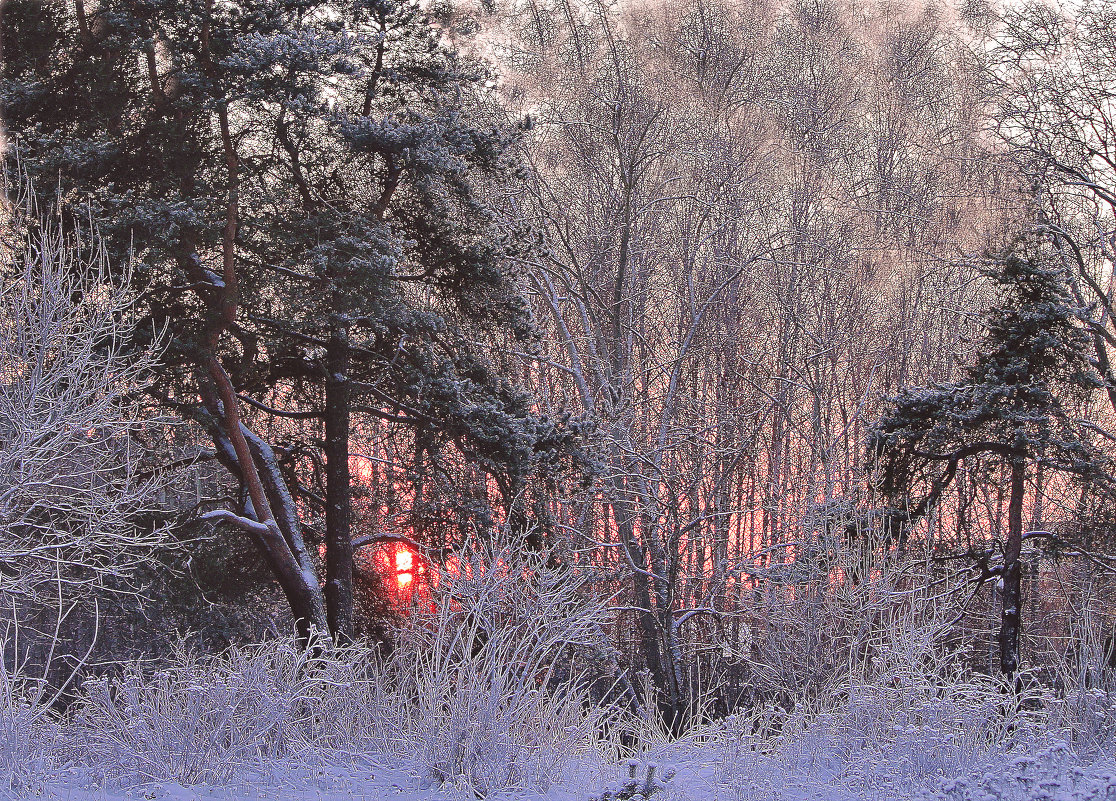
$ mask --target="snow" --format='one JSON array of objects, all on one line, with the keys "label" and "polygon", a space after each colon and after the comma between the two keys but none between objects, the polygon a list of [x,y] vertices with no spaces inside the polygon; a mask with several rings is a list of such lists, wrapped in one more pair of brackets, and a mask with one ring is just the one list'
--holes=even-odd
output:
[{"label": "snow", "polygon": [[[657,801],[929,801],[1098,801],[1116,798],[1116,764],[1110,756],[1090,763],[1077,759],[1069,746],[1058,742],[1027,754],[987,761],[959,775],[867,785],[837,771],[796,769],[776,758],[753,755],[734,764],[726,763],[723,743],[682,743],[657,747],[638,761],[641,778],[651,756],[661,771],[674,770],[677,774],[652,796]],[[187,787],[174,782],[150,782],[107,789],[93,786],[77,772],[13,798],[53,798],[62,801],[240,801],[248,799],[273,799],[277,801],[464,801],[477,798],[469,789],[451,786],[434,786],[418,771],[373,758],[347,764],[320,764],[315,768],[293,764],[272,766],[264,775],[249,776],[223,786],[200,785]],[[625,775],[625,763],[602,767],[594,759],[572,766],[563,782],[545,791],[493,793],[486,797],[495,801],[583,801],[599,798],[601,790],[618,787],[617,777]]]}]

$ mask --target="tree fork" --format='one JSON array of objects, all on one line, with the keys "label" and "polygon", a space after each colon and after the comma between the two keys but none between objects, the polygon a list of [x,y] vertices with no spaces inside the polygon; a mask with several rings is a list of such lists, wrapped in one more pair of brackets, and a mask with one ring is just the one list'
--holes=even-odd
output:
[{"label": "tree fork", "polygon": [[[664,664],[663,652],[666,644],[659,622],[652,605],[652,590],[647,568],[646,549],[637,541],[633,523],[634,513],[628,500],[613,500],[609,502],[623,549],[632,569],[632,582],[633,596],[637,609],[637,626],[640,648],[658,697],[657,704],[660,713],[669,726],[673,726],[677,715],[677,694],[672,675],[667,674],[668,666]],[[623,488],[617,484],[617,493],[622,492]]]},{"label": "tree fork", "polygon": [[300,636],[305,640],[309,637],[311,627],[324,629],[327,624],[324,614],[324,606],[320,601],[320,590],[313,574],[303,570],[294,556],[277,522],[240,422],[235,393],[227,374],[216,358],[210,353],[207,367],[222,406],[222,431],[232,445],[242,481],[251,501],[253,514],[259,525],[250,527],[238,520],[231,520],[259,537],[266,549],[269,561],[290,604]]}]

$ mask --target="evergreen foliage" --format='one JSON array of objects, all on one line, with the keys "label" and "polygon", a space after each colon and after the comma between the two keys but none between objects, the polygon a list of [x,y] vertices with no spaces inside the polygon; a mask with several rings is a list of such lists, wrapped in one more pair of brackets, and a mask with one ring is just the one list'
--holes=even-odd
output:
[{"label": "evergreen foliage", "polygon": [[[324,0],[108,0],[86,8],[47,0],[11,0],[4,12],[0,110],[14,144],[10,152],[42,187],[57,186],[63,213],[90,202],[116,264],[131,260],[146,287],[149,322],[172,333],[169,363],[159,382],[160,400],[209,427],[224,464],[244,479],[218,372],[225,371],[240,398],[273,417],[314,422],[280,453],[319,452],[327,464],[326,518],[330,579],[351,584],[351,481],[347,464],[354,413],[415,432],[416,452],[435,464],[449,442],[493,479],[509,504],[538,467],[557,464],[570,443],[571,429],[532,412],[529,396],[496,371],[488,349],[531,349],[534,327],[511,265],[530,243],[530,234],[489,201],[489,189],[517,180],[513,141],[487,95],[487,74],[449,49],[417,3],[371,0],[337,3]],[[276,457],[251,444],[273,506],[292,500],[267,475]],[[289,513],[278,515],[285,537],[297,552],[301,538]]]},{"label": "evergreen foliage", "polygon": [[1079,411],[1089,392],[1102,386],[1089,356],[1091,342],[1084,326],[1083,310],[1074,303],[1063,268],[1046,241],[1034,234],[1017,239],[1004,253],[990,259],[982,270],[998,289],[1001,300],[984,314],[986,333],[977,358],[958,382],[905,390],[894,399],[892,409],[877,422],[870,435],[870,455],[877,470],[877,487],[890,504],[885,514],[885,536],[904,542],[910,527],[932,509],[955,477],[962,460],[983,456],[995,457],[1010,470],[1010,499],[1002,566],[995,569],[1004,581],[1001,669],[1010,674],[1018,667],[1019,592],[1019,558],[1023,535],[1022,512],[1027,468],[1037,466],[1064,473],[1096,488],[1111,484],[1108,458],[1092,444],[1089,430],[1081,425]]},{"label": "evergreen foliage", "polygon": [[905,494],[917,480],[928,480],[934,485],[932,467],[971,452],[993,452],[1009,458],[1022,458],[1085,477],[1101,470],[1100,457],[1079,425],[1074,407],[1101,384],[1090,359],[1091,341],[1083,325],[1083,310],[1077,307],[1067,285],[1064,271],[1036,236],[1019,239],[1001,256],[991,259],[981,270],[997,289],[1001,300],[984,314],[986,333],[976,360],[957,382],[904,390],[894,400],[892,409],[875,424],[869,444],[880,470],[879,488],[890,498]]}]

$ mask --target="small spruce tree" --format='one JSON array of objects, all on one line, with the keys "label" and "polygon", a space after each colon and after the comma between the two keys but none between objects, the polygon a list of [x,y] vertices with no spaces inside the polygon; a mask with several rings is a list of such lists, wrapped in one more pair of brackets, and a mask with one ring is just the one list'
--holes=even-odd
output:
[{"label": "small spruce tree", "polygon": [[1018,669],[1021,620],[1021,553],[1027,471],[1038,466],[1093,482],[1107,479],[1107,460],[1092,444],[1073,409],[1101,384],[1089,359],[1090,341],[1068,287],[1064,271],[1048,243],[1036,235],[1026,235],[986,263],[981,271],[996,284],[1002,300],[985,314],[986,332],[975,362],[957,382],[905,390],[893,399],[890,410],[876,423],[870,435],[870,457],[876,470],[877,486],[888,502],[886,532],[902,541],[911,526],[930,511],[950,485],[962,461],[976,457],[999,459],[1009,475],[1009,508],[1001,571],[1003,586],[999,639],[1001,671],[1010,676]]}]

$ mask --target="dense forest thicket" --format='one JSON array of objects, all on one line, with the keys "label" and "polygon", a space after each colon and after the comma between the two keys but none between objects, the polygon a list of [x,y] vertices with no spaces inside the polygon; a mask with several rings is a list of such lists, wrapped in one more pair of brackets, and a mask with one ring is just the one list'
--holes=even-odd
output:
[{"label": "dense forest thicket", "polygon": [[[890,689],[916,688],[924,726],[948,700],[961,721],[984,709],[975,737],[988,748],[1039,728],[1081,733],[1073,747],[1109,749],[1116,662],[1116,611],[1109,599],[1116,562],[1116,11],[1104,0],[930,3],[848,0],[616,2],[601,0],[7,0],[0,17],[0,93],[6,194],[0,311],[0,593],[10,612],[3,674],[34,725],[84,727],[81,765],[111,751],[120,771],[222,782],[261,752],[291,747],[275,730],[229,734],[217,768],[166,765],[130,739],[117,699],[176,692],[238,665],[279,695],[343,710],[333,730],[308,711],[295,740],[339,747],[359,729],[375,749],[420,755],[429,778],[487,792],[553,781],[564,757],[603,739],[621,752],[702,729],[759,738],[845,726],[860,696],[887,706]],[[135,659],[171,666],[152,685]],[[340,702],[314,681],[360,689]],[[242,645],[278,636],[275,653]]]}]

